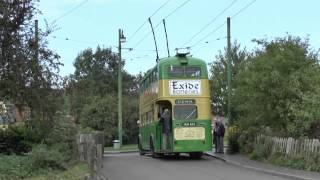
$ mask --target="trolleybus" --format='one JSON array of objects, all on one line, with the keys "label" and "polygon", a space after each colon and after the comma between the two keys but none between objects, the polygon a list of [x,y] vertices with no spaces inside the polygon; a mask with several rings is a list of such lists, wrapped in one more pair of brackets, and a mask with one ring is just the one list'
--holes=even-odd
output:
[{"label": "trolleybus", "polygon": [[[140,155],[144,155],[146,152],[150,152],[153,157],[155,157],[166,154],[171,154],[188,153],[192,157],[197,158],[201,157],[203,152],[208,151],[212,149],[211,118],[209,84],[207,68],[206,64],[203,60],[189,56],[187,53],[177,53],[176,56],[164,58],[160,59],[156,66],[148,71],[140,83],[139,112],[139,122],[138,120],[139,129],[138,144]],[[167,136],[167,142],[163,138],[163,123],[160,122],[161,115],[167,108],[170,112],[170,131]],[[163,146],[163,142],[168,145]]]}]

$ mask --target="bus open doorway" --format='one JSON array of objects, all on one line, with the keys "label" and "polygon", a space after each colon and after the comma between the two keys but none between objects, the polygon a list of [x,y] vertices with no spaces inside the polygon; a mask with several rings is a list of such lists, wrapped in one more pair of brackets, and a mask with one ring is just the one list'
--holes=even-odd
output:
[{"label": "bus open doorway", "polygon": [[159,137],[158,135],[160,142],[160,153],[162,153],[163,154],[172,152],[173,148],[173,142],[172,123],[172,104],[167,100],[161,100],[156,103],[158,108],[157,108],[159,123]]}]

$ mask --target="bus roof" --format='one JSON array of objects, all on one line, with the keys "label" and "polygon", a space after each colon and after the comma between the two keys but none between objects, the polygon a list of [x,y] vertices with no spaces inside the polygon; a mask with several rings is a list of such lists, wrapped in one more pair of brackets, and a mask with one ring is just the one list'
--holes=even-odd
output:
[{"label": "bus roof", "polygon": [[[153,70],[159,66],[160,72],[164,72],[165,68],[172,65],[173,66],[179,66],[183,65],[190,66],[199,66],[202,68],[203,76],[207,78],[208,75],[207,74],[206,62],[198,58],[197,58],[190,56],[184,55],[186,54],[181,55],[177,54],[176,56],[167,57],[163,58],[160,59],[158,64],[154,67],[148,70],[145,76],[142,80],[141,82],[143,82],[149,75]],[[160,74],[160,79],[164,79],[163,78]]]}]

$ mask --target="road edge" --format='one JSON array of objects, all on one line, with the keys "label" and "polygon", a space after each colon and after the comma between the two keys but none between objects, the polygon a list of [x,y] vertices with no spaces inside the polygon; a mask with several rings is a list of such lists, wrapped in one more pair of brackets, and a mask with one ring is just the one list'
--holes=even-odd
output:
[{"label": "road edge", "polygon": [[289,174],[275,171],[271,170],[268,170],[251,166],[241,164],[237,162],[231,160],[225,159],[221,157],[215,156],[212,154],[208,153],[204,153],[205,155],[216,158],[217,159],[221,160],[229,164],[240,167],[251,170],[258,172],[260,172],[271,175],[281,177],[293,179],[298,180],[315,180],[317,179],[308,178],[300,176],[294,175]]},{"label": "road edge", "polygon": [[123,150],[119,151],[104,151],[104,154],[113,154],[128,153],[136,153],[140,151],[138,150]]}]

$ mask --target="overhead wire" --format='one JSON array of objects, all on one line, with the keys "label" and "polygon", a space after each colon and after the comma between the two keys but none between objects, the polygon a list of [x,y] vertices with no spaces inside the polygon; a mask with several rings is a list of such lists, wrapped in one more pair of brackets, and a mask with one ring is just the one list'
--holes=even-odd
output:
[{"label": "overhead wire", "polygon": [[52,24],[56,23],[57,21],[72,13],[73,12],[88,2],[90,0],[84,0],[81,2],[76,6],[63,14],[58,17],[52,21]]},{"label": "overhead wire", "polygon": [[[132,37],[136,37],[135,36],[142,28],[148,21],[148,17],[138,28],[130,37],[129,35],[128,41],[134,38]],[[160,6],[156,11],[151,14],[150,18],[152,17],[165,6],[172,0],[168,0]]]},{"label": "overhead wire", "polygon": [[99,42],[93,42],[78,40],[72,39],[67,37],[63,37],[52,35],[50,35],[48,36],[54,39],[57,39],[61,40],[70,41],[83,44],[92,45],[96,45],[98,44],[105,45]]},{"label": "overhead wire", "polygon": [[236,0],[234,0],[225,8],[217,15],[212,19],[204,26],[196,33],[181,46],[182,47],[183,47],[188,43],[190,42],[197,36],[206,29],[213,23],[221,16],[229,9],[238,1]]},{"label": "overhead wire", "polygon": [[[177,7],[166,16],[162,19],[167,19],[169,17],[177,11],[184,6],[189,2],[192,0],[187,0],[185,1]],[[142,37],[133,47],[134,49],[144,41],[152,32],[153,31],[150,31]],[[157,29],[162,22],[161,20],[154,28],[155,29]]]},{"label": "overhead wire", "polygon": [[[220,29],[226,24],[227,24],[227,21],[223,21],[225,22],[223,23],[213,30],[205,35],[205,36],[191,46],[188,47],[193,47],[198,45],[200,43],[205,39],[207,38]],[[230,19],[234,18],[244,11],[258,0],[253,0],[251,1],[246,5],[230,17],[232,18]]]},{"label": "overhead wire", "polygon": [[236,13],[235,14],[230,17],[233,18],[234,18],[245,10],[257,1],[258,0],[253,0],[245,6]]}]

